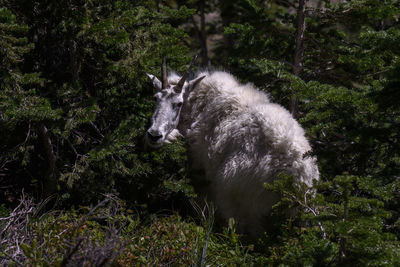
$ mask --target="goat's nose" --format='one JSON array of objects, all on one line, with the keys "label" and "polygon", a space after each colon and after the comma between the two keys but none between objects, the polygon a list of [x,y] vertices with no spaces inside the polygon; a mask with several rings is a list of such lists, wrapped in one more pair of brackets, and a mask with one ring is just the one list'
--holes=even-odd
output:
[{"label": "goat's nose", "polygon": [[156,142],[158,140],[162,138],[162,134],[158,133],[160,132],[147,131],[147,135],[150,140],[154,142]]}]

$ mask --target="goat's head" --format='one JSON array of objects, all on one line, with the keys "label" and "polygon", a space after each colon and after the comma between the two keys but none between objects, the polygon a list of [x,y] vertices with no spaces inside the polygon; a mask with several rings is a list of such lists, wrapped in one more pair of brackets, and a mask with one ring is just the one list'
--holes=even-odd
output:
[{"label": "goat's head", "polygon": [[191,68],[196,60],[197,54],[192,61],[188,71],[181,77],[177,83],[170,83],[168,80],[166,68],[166,61],[163,57],[162,70],[162,77],[161,81],[153,75],[147,74],[157,91],[158,92],[154,95],[157,102],[155,110],[151,119],[151,127],[146,131],[146,143],[152,147],[160,147],[165,143],[175,139],[179,133],[177,129],[176,129],[178,125],[181,109],[183,105],[185,92],[186,92],[192,88],[206,76],[200,77],[188,82],[186,81],[190,72]]}]

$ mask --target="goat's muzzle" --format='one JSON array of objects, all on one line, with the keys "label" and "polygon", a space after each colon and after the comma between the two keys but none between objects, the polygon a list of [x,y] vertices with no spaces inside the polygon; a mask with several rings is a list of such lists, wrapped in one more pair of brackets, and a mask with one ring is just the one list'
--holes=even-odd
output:
[{"label": "goat's muzzle", "polygon": [[163,135],[159,132],[158,131],[148,130],[146,134],[146,139],[149,146],[154,147],[158,147],[162,146]]}]

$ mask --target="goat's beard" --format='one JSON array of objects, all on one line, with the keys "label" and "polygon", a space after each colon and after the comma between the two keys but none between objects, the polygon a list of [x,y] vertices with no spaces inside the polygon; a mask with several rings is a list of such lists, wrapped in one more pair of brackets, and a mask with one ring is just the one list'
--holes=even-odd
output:
[{"label": "goat's beard", "polygon": [[146,136],[145,140],[145,144],[146,148],[148,146],[152,148],[161,148],[159,147],[163,146],[163,142],[165,141],[161,142],[153,142],[148,139],[147,138]]},{"label": "goat's beard", "polygon": [[180,137],[183,137],[181,133],[180,133],[178,129],[173,129],[167,136],[164,141],[164,143],[168,144],[173,142],[177,140],[179,136]]}]

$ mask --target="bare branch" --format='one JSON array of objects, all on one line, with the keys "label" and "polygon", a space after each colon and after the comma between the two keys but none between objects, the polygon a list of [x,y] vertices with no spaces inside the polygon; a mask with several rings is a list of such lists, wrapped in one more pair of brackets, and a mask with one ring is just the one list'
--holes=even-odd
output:
[{"label": "bare branch", "polygon": [[[117,198],[111,195],[106,195],[105,199],[93,208],[77,222],[58,232],[44,230],[43,227],[46,227],[47,222],[42,222],[37,215],[41,210],[47,200],[36,204],[22,193],[19,205],[8,216],[0,218],[0,247],[2,250],[0,254],[0,266],[6,266],[10,265],[25,266],[32,255],[25,255],[24,247],[29,247],[34,249],[34,253],[41,253],[41,260],[45,264],[52,266],[56,263],[53,261],[61,255],[62,261],[61,266],[105,266],[110,265],[122,251],[127,243],[122,241],[121,234],[123,225],[114,222],[113,219],[120,211],[121,207]],[[90,233],[83,231],[75,231],[90,220],[93,215],[94,218],[103,217],[107,224],[105,239],[101,241],[95,238],[91,238]],[[61,242],[56,248],[64,248],[57,252],[52,249],[48,249],[49,243],[54,237]],[[65,217],[61,216],[51,217],[52,224],[66,223]],[[36,218],[40,221],[36,228],[31,226],[32,221],[31,218]],[[53,253],[59,253],[58,257]]]}]

